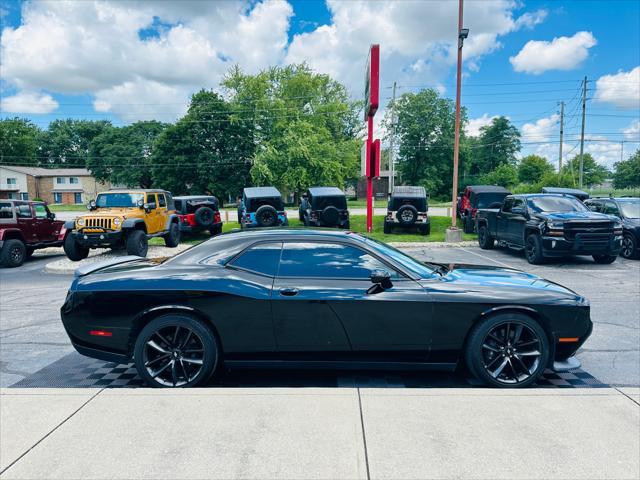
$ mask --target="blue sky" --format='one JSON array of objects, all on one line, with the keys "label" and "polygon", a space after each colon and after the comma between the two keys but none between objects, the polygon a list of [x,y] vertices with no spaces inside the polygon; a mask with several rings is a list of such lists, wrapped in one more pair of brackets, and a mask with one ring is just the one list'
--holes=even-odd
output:
[{"label": "blue sky", "polygon": [[[152,1],[140,2],[2,2],[2,117],[23,116],[45,128],[52,119],[67,118],[109,119],[119,125],[141,119],[176,120],[185,110],[190,93],[200,88],[217,88],[220,77],[235,62],[251,73],[271,65],[303,61],[345,83],[356,99],[361,97],[363,70],[369,43],[382,44],[382,104],[389,101],[393,80],[398,83],[398,94],[433,86],[452,98],[455,93],[455,36],[457,9],[456,1],[340,2],[267,0],[246,2]],[[522,130],[524,153],[538,152],[557,162],[558,101],[566,102],[565,152],[575,155],[579,125],[579,91],[582,78],[588,76],[587,150],[608,167],[640,146],[640,2],[633,0],[539,1],[467,0],[465,23],[471,31],[465,46],[463,101],[471,121],[468,130],[472,135],[495,115],[506,115]]]}]

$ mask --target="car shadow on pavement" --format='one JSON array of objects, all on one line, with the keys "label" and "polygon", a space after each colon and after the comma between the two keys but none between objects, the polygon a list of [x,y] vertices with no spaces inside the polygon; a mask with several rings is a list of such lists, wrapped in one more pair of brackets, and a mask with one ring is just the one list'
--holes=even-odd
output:
[{"label": "car shadow on pavement", "polygon": [[[268,370],[264,369],[248,370],[242,369],[222,372],[213,380],[208,383],[207,388],[307,388],[311,387],[332,388],[467,388],[482,386],[479,382],[464,372],[451,373],[420,371],[387,371],[319,370]],[[144,386],[133,365],[119,365],[85,357],[74,351],[11,386],[11,387],[70,388],[95,387],[106,388],[135,388]],[[567,372],[559,373],[547,370],[536,386],[546,388],[604,388],[609,387],[583,370],[578,369]]]}]

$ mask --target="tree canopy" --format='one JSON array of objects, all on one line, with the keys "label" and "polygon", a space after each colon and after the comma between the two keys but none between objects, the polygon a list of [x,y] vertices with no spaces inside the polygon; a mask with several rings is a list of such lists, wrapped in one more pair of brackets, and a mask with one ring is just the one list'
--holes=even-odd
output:
[{"label": "tree canopy", "polygon": [[85,165],[88,159],[91,142],[106,129],[111,126],[111,122],[104,120],[93,121],[89,120],[66,119],[64,120],[55,120],[50,123],[48,129],[43,133],[41,141],[41,154],[43,158],[41,162],[44,166],[68,167],[81,167]]},{"label": "tree canopy", "polygon": [[36,165],[39,161],[39,144],[42,133],[40,129],[30,121],[26,119],[14,118],[0,119],[0,144],[1,148],[0,153],[2,163]]},{"label": "tree canopy", "polygon": [[[585,153],[583,163],[583,184],[588,187],[602,183],[611,173],[603,166],[597,163],[590,153]],[[563,167],[562,173],[567,176],[571,176],[577,184],[579,178],[580,162],[580,156],[578,153],[568,162]]]},{"label": "tree canopy", "polygon": [[545,175],[554,172],[554,167],[546,158],[536,155],[528,155],[520,160],[518,167],[518,181],[525,183],[536,183]]},{"label": "tree canopy", "polygon": [[473,151],[469,172],[473,175],[494,170],[501,165],[506,164],[516,165],[517,161],[516,155],[521,149],[520,132],[504,115],[493,119],[489,125],[481,127],[477,143]]},{"label": "tree canopy", "polygon": [[614,188],[633,188],[640,187],[640,149],[637,149],[631,157],[626,160],[619,162],[615,164],[615,170],[613,176],[613,184]]}]

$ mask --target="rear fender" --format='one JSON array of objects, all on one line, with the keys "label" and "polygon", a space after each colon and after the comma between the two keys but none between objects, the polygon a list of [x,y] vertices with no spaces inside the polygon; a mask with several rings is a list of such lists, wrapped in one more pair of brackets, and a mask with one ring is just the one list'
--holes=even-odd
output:
[{"label": "rear fender", "polygon": [[24,238],[20,229],[16,228],[2,228],[4,229],[0,229],[0,240],[18,239],[24,242]]}]

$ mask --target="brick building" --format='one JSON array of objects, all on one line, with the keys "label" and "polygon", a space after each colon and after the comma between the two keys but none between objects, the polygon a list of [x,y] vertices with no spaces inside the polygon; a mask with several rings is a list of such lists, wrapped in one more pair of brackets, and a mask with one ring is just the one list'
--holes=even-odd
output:
[{"label": "brick building", "polygon": [[24,167],[0,165],[0,199],[31,199],[40,198],[51,204],[84,204],[95,197],[98,192],[109,189],[111,185],[98,182],[87,169],[69,168],[57,168],[53,169],[37,167]]}]

